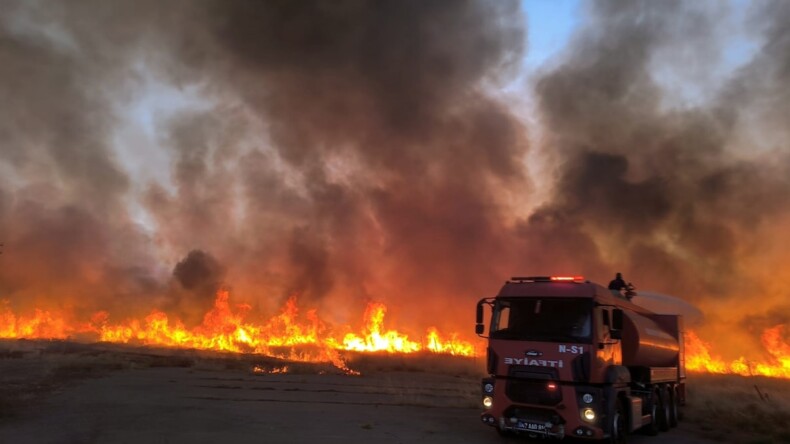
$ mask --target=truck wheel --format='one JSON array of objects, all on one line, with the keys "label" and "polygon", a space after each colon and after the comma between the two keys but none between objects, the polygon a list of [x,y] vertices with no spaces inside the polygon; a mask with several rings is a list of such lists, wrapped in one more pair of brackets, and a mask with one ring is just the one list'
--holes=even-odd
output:
[{"label": "truck wheel", "polygon": [[610,444],[626,444],[628,431],[628,419],[626,414],[626,410],[623,404],[623,399],[617,401],[614,413],[611,418],[610,433],[610,438],[608,442]]},{"label": "truck wheel", "polygon": [[679,417],[679,409],[680,409],[678,392],[675,386],[669,388],[670,403],[669,422],[670,427],[675,427],[678,425]]},{"label": "truck wheel", "polygon": [[658,424],[660,412],[659,400],[659,396],[658,392],[654,390],[648,403],[647,406],[649,410],[651,418],[651,422],[643,428],[645,434],[652,436],[658,435],[659,430],[659,426]]},{"label": "truck wheel", "polygon": [[658,388],[659,396],[658,426],[660,431],[668,431],[670,428],[670,424],[671,410],[670,403],[671,401],[669,391],[667,386],[663,386]]}]

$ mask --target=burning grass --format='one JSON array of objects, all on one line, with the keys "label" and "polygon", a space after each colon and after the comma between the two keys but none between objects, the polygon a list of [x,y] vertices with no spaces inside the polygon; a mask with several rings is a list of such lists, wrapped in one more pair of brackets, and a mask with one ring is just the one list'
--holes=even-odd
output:
[{"label": "burning grass", "polygon": [[719,374],[734,374],[744,376],[766,376],[790,379],[790,345],[784,340],[785,334],[785,325],[778,325],[764,331],[761,337],[765,352],[772,358],[761,361],[754,361],[743,357],[730,361],[725,360],[711,352],[711,344],[704,341],[692,331],[687,331],[685,336],[686,356],[686,368],[691,371],[702,371]]},{"label": "burning grass", "polygon": [[[217,292],[213,307],[205,313],[199,325],[187,326],[179,317],[156,310],[141,319],[111,320],[108,312],[97,312],[88,320],[76,321],[70,313],[39,309],[25,315],[13,311],[8,303],[0,303],[0,338],[63,339],[110,343],[265,355],[287,360],[313,363],[330,362],[343,372],[354,372],[343,358],[355,352],[374,354],[385,352],[396,362],[400,359],[405,371],[410,366],[400,356],[407,354],[433,354],[438,356],[428,365],[440,365],[449,356],[474,358],[485,353],[475,338],[463,337],[456,333],[441,333],[433,327],[427,328],[423,335],[410,335],[385,324],[387,306],[373,301],[366,306],[361,325],[355,329],[348,325],[333,325],[320,317],[315,309],[304,310],[293,297],[288,300],[277,315],[267,318],[253,316],[247,303],[231,304],[229,291],[222,290]],[[719,357],[711,345],[692,331],[687,331],[685,338],[687,369],[715,373],[772,376],[790,378],[790,346],[785,339],[785,325],[776,325],[763,331],[761,341],[764,347],[763,356],[757,360],[742,357],[730,362]]]},{"label": "burning grass", "polygon": [[307,310],[303,315],[294,297],[289,300],[278,315],[268,319],[250,319],[248,304],[231,305],[229,291],[217,292],[213,308],[205,313],[201,325],[188,327],[178,318],[156,310],[143,319],[130,319],[116,323],[110,321],[108,312],[96,312],[89,321],[73,321],[71,314],[40,309],[25,317],[12,311],[6,303],[0,306],[0,338],[57,339],[75,339],[91,342],[97,341],[120,344],[141,345],[267,355],[291,361],[316,362],[330,362],[342,371],[351,372],[341,356],[346,352],[429,353],[458,356],[473,356],[477,353],[474,344],[460,339],[457,334],[442,334],[432,327],[427,329],[423,338],[412,338],[397,330],[386,328],[384,320],[387,308],[384,304],[371,302],[364,313],[362,328],[353,332],[350,326],[332,326],[322,320],[314,310]]},{"label": "burning grass", "polygon": [[689,376],[687,385],[688,397],[688,404],[685,408],[685,420],[690,423],[704,436],[723,442],[754,443],[790,443],[790,380],[757,376],[751,377],[736,375],[725,375],[696,373]]}]

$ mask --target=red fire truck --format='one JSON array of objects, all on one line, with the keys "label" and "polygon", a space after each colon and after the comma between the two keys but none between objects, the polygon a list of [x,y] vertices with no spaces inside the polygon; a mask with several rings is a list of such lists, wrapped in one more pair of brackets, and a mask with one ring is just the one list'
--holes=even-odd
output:
[{"label": "red fire truck", "polygon": [[[683,343],[683,321],[680,315],[656,314],[633,303],[634,292],[622,294],[576,276],[511,277],[495,297],[478,301],[476,333],[487,338],[487,377],[482,380],[483,423],[496,429],[499,433],[551,438],[571,437],[624,443],[628,434],[638,429],[652,435],[677,425],[681,407],[685,402],[685,377]],[[487,337],[485,333],[484,316],[485,306],[492,308]]]}]

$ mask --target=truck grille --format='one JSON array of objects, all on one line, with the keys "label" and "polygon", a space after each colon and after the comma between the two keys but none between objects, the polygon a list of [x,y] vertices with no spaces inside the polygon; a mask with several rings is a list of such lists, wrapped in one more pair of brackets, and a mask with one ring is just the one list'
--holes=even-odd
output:
[{"label": "truck grille", "polygon": [[558,384],[552,391],[548,386],[549,380],[508,379],[506,386],[506,392],[507,396],[511,401],[519,403],[538,405],[555,405],[562,401],[562,393]]}]

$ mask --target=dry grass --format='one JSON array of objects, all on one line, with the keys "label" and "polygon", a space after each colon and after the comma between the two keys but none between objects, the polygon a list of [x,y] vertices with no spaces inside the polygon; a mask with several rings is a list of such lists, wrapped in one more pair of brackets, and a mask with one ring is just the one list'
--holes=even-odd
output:
[{"label": "dry grass", "polygon": [[484,364],[482,358],[475,358],[457,357],[426,352],[409,354],[371,353],[355,353],[347,352],[345,356],[349,367],[364,374],[371,374],[384,373],[396,371],[401,372],[413,372],[430,373],[463,377],[471,377],[480,378],[484,373]]},{"label": "dry grass", "polygon": [[127,365],[119,358],[103,354],[79,352],[71,350],[61,350],[62,344],[43,341],[3,341],[0,345],[0,419],[12,417],[20,413],[22,409],[43,396],[74,380],[103,375],[110,371],[122,369]]},{"label": "dry grass", "polygon": [[[104,344],[83,344],[60,341],[16,341],[0,340],[0,421],[13,417],[43,398],[67,385],[86,378],[100,377],[110,372],[153,367],[180,367],[198,370],[251,372],[254,366],[271,369],[288,365],[288,374],[337,374],[341,372],[332,365],[291,362],[254,355],[239,355],[188,350],[155,349]],[[723,442],[754,443],[790,443],[790,380],[759,377],[744,377],[728,375],[690,374],[687,385],[688,403],[684,409],[685,421],[702,435]],[[344,353],[349,368],[373,378],[367,381],[384,394],[396,395],[401,404],[431,406],[449,403],[457,407],[476,408],[479,402],[479,382],[484,372],[484,365],[481,359],[453,357],[428,353],[405,355]],[[430,392],[408,383],[411,379],[409,373],[423,373],[419,378],[433,381]]]},{"label": "dry grass", "polygon": [[[426,352],[402,355],[383,353],[347,353],[346,357],[349,367],[360,372],[364,375],[374,378],[377,389],[383,394],[394,395],[398,400],[399,405],[431,407],[445,407],[478,408],[480,401],[480,380],[484,374],[484,365],[482,359],[449,356]],[[419,385],[413,385],[408,382],[416,379],[410,373],[421,373],[419,380],[424,382]],[[423,381],[432,381],[428,385]]]},{"label": "dry grass", "polygon": [[138,368],[161,367],[191,367],[194,363],[194,359],[187,356],[148,353],[132,350],[107,348],[103,346],[57,341],[1,340],[0,345],[0,420],[16,416],[39,400],[69,384],[82,379],[104,376],[110,372]]},{"label": "dry grass", "polygon": [[723,442],[752,443],[790,443],[790,380],[764,377],[747,377],[727,375],[691,374],[687,381],[688,402],[685,408],[685,420],[695,426],[704,436]]}]

